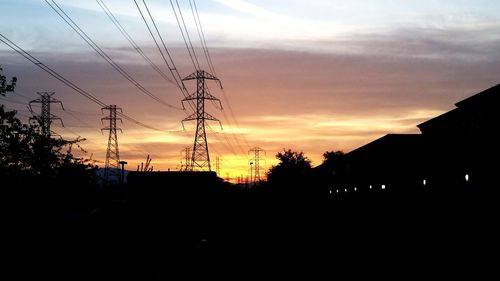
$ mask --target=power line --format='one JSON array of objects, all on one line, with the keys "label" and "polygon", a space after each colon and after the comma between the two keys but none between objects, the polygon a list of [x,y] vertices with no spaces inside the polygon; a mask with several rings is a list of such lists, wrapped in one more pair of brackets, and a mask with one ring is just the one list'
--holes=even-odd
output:
[{"label": "power line", "polygon": [[152,31],[143,13],[136,0],[133,0],[152,38],[164,61],[171,73],[176,83],[182,91],[186,87],[180,86],[179,81],[182,83],[182,78],[178,72],[173,61],[169,51],[165,44],[153,18],[145,1],[143,0],[143,5],[144,5],[149,16],[160,40],[164,48],[167,55],[172,66],[168,62]]},{"label": "power line", "polygon": [[[209,54],[208,49],[199,17],[199,13],[198,13],[195,1],[193,6],[190,0],[190,4],[194,19],[202,47],[203,48],[208,65],[211,71],[215,72],[211,58]],[[188,39],[189,41],[189,45],[195,57],[197,64],[198,62],[197,57],[190,38],[182,13],[177,0],[176,1],[177,7]],[[171,5],[175,15],[182,35],[187,49],[191,56],[191,53],[185,38],[184,34],[176,13],[173,4],[172,0],[170,0]],[[245,153],[245,151],[234,134],[232,134],[233,138],[242,152]],[[233,153],[236,154],[233,149],[231,143],[226,135],[224,135],[225,140],[228,145]],[[208,94],[210,89],[207,89]],[[232,112],[232,108],[230,111]],[[225,115],[224,110],[223,113]],[[230,120],[226,118],[228,121]]]},{"label": "power line", "polygon": [[[25,114],[24,113],[28,113],[29,115],[29,111],[27,110],[22,110],[16,109],[13,107],[8,106],[4,104],[1,105],[3,105],[5,109],[12,111],[15,111],[16,113],[16,115],[20,116],[27,119],[28,121],[31,116],[29,116]],[[22,112],[23,112],[23,113],[19,113]]]},{"label": "power line", "polygon": [[23,98],[29,101],[29,100],[33,99],[32,98],[22,94],[14,90],[13,93],[15,96],[18,96]]},{"label": "power line", "polygon": [[[203,29],[197,8],[195,0],[192,3],[191,0],[189,2],[197,31],[199,36],[201,45],[204,52],[205,58],[207,62],[208,66],[213,73],[215,73],[215,69],[207,46],[204,34]],[[243,149],[238,139],[233,132],[231,134],[233,138],[241,153],[246,153],[245,149]],[[224,133],[224,137],[226,142],[230,148],[230,149],[234,154],[234,150],[228,137]],[[230,104],[229,103],[227,97],[226,98],[227,104],[230,109],[230,113],[234,116],[234,114]],[[225,118],[230,124],[230,120],[227,116],[225,112],[220,108]],[[184,27],[188,35],[188,32],[184,22]],[[209,89],[206,90],[210,93]],[[223,92],[225,96],[225,92],[223,91]],[[190,42],[192,47],[191,40]],[[194,48],[193,51],[194,53]]]},{"label": "power line", "polygon": [[[246,151],[242,146],[240,142],[236,136],[233,132],[230,132],[232,138],[240,150],[240,153],[245,154],[246,152]],[[225,111],[221,109],[221,113],[222,111],[223,116],[230,126],[233,126],[231,125],[231,121],[228,117]],[[232,150],[232,146],[230,143],[229,139],[225,134],[224,136],[227,142],[231,147]],[[229,103],[226,98],[226,100],[227,104],[230,110],[230,112],[233,112],[231,107]],[[223,93],[225,93],[222,87],[221,88]],[[247,147],[251,147],[248,144],[247,142]],[[206,90],[210,93],[209,89]],[[233,115],[234,117],[234,112]],[[236,123],[236,118],[235,121]],[[245,141],[246,143],[246,138]]]},{"label": "power line", "polygon": [[[75,91],[79,94],[85,97],[95,103],[101,107],[106,107],[107,105],[103,102],[90,93],[82,89],[78,86],[61,75],[46,65],[23,49],[14,43],[2,34],[0,32],[0,41],[1,41],[16,52],[58,80]],[[163,130],[158,129],[136,120],[133,118],[122,113],[118,114],[125,119],[133,123],[142,127],[157,131],[163,132]]]},{"label": "power line", "polygon": [[84,121],[80,118],[76,116],[77,115],[73,113],[69,110],[64,110],[64,114],[65,113],[69,115],[76,120],[85,125],[89,128],[92,127],[91,125]]},{"label": "power line", "polygon": [[[189,47],[187,42],[174,6],[172,1],[170,1],[172,8],[185,43],[186,47],[187,48],[194,66],[199,68],[199,64],[194,51],[194,48],[191,42],[178,2],[176,1],[183,24],[190,43],[191,49]],[[171,56],[159,31],[147,5],[145,0],[142,1],[150,18],[165,50],[173,66],[174,63]],[[134,1],[143,19],[143,20],[151,35],[166,64],[172,70],[169,65],[163,53],[144,16],[139,6],[135,0]],[[186,94],[187,91],[182,80],[181,79],[182,86],[181,91],[185,97],[184,101],[187,101],[194,113],[198,111],[194,109],[198,107],[194,103],[194,99],[189,99],[190,94],[188,93]],[[229,141],[225,135],[226,142],[230,148],[233,154],[236,154]],[[194,120],[194,114],[187,117],[184,121],[190,120]],[[174,69],[178,77],[180,76],[175,66]],[[196,64],[193,58],[193,54],[196,59]],[[196,136],[199,136],[201,140],[201,135],[197,133]],[[194,161],[192,161],[191,165],[195,165]],[[207,156],[208,154],[208,144],[207,146]],[[174,77],[175,79],[175,74],[172,74]],[[193,155],[195,155],[194,150],[193,151]],[[198,125],[197,130],[198,132]]]},{"label": "power line", "polygon": [[201,22],[195,0],[189,0],[190,5],[193,16],[198,34],[201,43],[205,58],[207,61],[208,66],[211,72],[212,73],[216,76],[217,76],[212,61],[206,42]]},{"label": "power line", "polygon": [[[63,108],[62,112],[69,115],[76,120],[81,123],[85,125],[86,126],[78,126],[65,124],[65,126],[61,126],[64,128],[69,127],[92,128],[92,126],[78,117],[77,117],[75,113],[84,114],[86,113],[77,112],[67,108]],[[20,93],[15,92],[15,95],[12,96],[12,95],[8,97],[0,96],[0,100],[7,101],[5,102],[26,106],[27,104],[26,102],[22,102],[11,99],[9,98],[16,97],[21,97],[29,100],[30,102],[33,98],[28,98],[27,96],[19,94]],[[28,106],[31,107],[41,107],[38,105],[33,103]],[[30,113],[32,113],[32,112],[28,110],[24,110],[16,109],[16,111],[22,111]],[[31,118],[32,116],[30,117],[25,115],[17,114],[24,117]]]},{"label": "power line", "polygon": [[[148,14],[152,24],[161,43],[170,62],[170,64],[167,60],[158,41],[153,33],[151,28],[146,19],[141,9],[136,0],[134,2],[155,44],[163,59],[176,83],[182,94],[186,99],[189,95],[176,66],[159,30],[149,9],[145,1],[145,0],[142,1],[145,8]],[[194,113],[195,111],[195,107],[194,102],[190,102],[189,104]]]},{"label": "power line", "polygon": [[[189,0],[195,23],[197,30],[207,63],[212,73],[216,76],[216,72],[213,63],[208,47],[199,15],[198,8],[197,10],[196,0]],[[230,115],[232,118],[237,128],[240,129],[240,127],[228,98],[223,88],[222,91],[223,97],[226,107],[229,108]],[[242,153],[246,153],[242,147],[238,139],[233,132],[231,134],[234,140],[242,152]],[[230,125],[232,122],[227,116],[224,111],[222,111],[225,118]],[[243,135],[243,139],[247,147],[250,147],[245,137]]]},{"label": "power line", "polygon": [[[182,36],[192,62],[195,69],[197,70],[201,70],[196,54],[194,49],[187,29],[185,23],[180,7],[177,0],[176,1],[176,2],[179,12],[184,28],[186,35],[185,35],[175,8],[173,3],[172,0],[170,0],[171,5]],[[189,40],[189,44],[188,46],[188,42]],[[186,38],[187,35],[187,40]]]},{"label": "power line", "polygon": [[[245,150],[241,144],[238,138],[234,132],[230,132],[230,134],[232,137],[232,138],[238,147],[240,152],[240,153],[244,154],[245,152]],[[222,110],[223,116],[225,120],[229,125],[229,127],[232,127],[230,120],[224,110],[223,112]]]},{"label": "power line", "polygon": [[157,102],[167,107],[179,110],[182,110],[182,108],[177,107],[166,102],[161,99],[153,94],[138,82],[128,73],[119,65],[90,38],[71,18],[54,0],[50,0],[54,5],[50,4],[49,0],[45,0],[46,3],[68,24],[89,46],[109,64],[126,79],[142,92]]},{"label": "power line", "polygon": [[[222,144],[226,150],[233,154],[233,155],[238,156],[239,154],[235,151],[228,138],[226,134],[220,134],[220,133],[215,131],[209,124],[206,124],[206,125],[210,132],[214,135],[218,142]],[[224,138],[225,139],[221,139],[219,135],[219,134],[223,136]]]},{"label": "power line", "polygon": [[120,22],[115,16],[109,8],[104,2],[103,0],[96,0],[96,1],[104,12],[105,12],[108,17],[115,26],[131,45],[136,52],[163,78],[170,83],[175,84],[152,60],[148,57],[140,47],[133,39]]},{"label": "power line", "polygon": [[22,105],[26,105],[26,102],[22,102],[14,100],[9,97],[0,96],[0,99],[4,101],[6,101],[10,103]]}]

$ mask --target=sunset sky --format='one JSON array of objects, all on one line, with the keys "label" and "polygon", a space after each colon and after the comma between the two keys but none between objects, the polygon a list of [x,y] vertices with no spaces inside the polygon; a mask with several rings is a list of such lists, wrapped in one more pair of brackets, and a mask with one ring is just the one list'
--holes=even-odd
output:
[{"label": "sunset sky", "polygon": [[[223,112],[208,102],[207,111],[222,121],[223,130],[214,122],[207,130],[213,169],[216,155],[222,159],[221,177],[247,176],[249,169],[249,149],[257,146],[266,150],[266,169],[276,163],[274,155],[284,148],[302,151],[318,166],[325,151],[340,150],[347,152],[388,133],[418,133],[416,125],[453,108],[454,103],[500,82],[500,2],[492,0],[414,0],[402,1],[390,0],[372,1],[350,0],[196,0],[205,37],[216,72],[224,87],[222,92],[215,83],[210,84],[211,93],[221,99],[224,107]],[[121,158],[129,163],[128,169],[133,170],[150,154],[155,170],[177,169],[180,164],[182,148],[193,145],[195,122],[188,122],[184,132],[180,121],[191,113],[164,106],[139,91],[100,57],[42,0],[1,0],[0,33],[78,86],[91,93],[107,104],[116,104],[128,115],[161,131],[147,129],[126,121],[119,126],[124,130],[118,135]],[[100,133],[102,113],[99,107],[52,77],[0,42],[0,62],[4,75],[19,77],[16,92],[0,99],[8,108],[17,109],[25,121],[30,114],[24,104],[37,97],[36,91],[56,91],[55,97],[64,103],[65,112],[55,106],[52,112],[63,119],[66,127],[55,124],[53,130],[67,138],[86,137],[83,146],[94,159],[104,161],[108,136]],[[143,60],[111,22],[95,0],[56,0],[63,9],[109,56],[153,94],[170,104],[180,107],[183,96],[178,88],[164,79]],[[147,0],[148,5],[181,76],[187,76],[195,70],[191,62],[169,0]],[[103,0],[133,39],[165,73],[169,73],[135,5],[133,0]],[[202,69],[208,70],[190,6],[190,0],[178,0]],[[195,91],[195,83],[186,83],[190,93]]]}]

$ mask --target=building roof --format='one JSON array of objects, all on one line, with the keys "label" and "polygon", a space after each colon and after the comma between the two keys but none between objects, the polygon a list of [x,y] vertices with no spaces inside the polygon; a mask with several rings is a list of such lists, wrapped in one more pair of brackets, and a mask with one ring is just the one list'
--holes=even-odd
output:
[{"label": "building roof", "polygon": [[492,87],[479,93],[472,96],[461,101],[456,103],[455,105],[460,108],[468,107],[485,106],[491,105],[494,104],[498,105],[498,102],[500,102],[500,84],[497,85]]},{"label": "building roof", "polygon": [[431,131],[436,132],[444,129],[448,130],[455,127],[463,127],[463,120],[468,120],[473,118],[472,116],[476,113],[484,113],[485,110],[492,110],[496,111],[500,102],[500,84],[495,86],[481,92],[456,103],[457,108],[451,110],[436,117],[422,123],[416,126],[424,133]]},{"label": "building roof", "polygon": [[456,122],[461,116],[462,110],[458,109],[460,108],[456,108],[424,122],[416,126],[424,133],[429,129],[434,129],[438,130],[445,127],[449,126],[452,123],[456,123]]},{"label": "building roof", "polygon": [[352,151],[347,154],[348,157],[353,158],[364,157],[368,155],[379,154],[385,154],[385,156],[390,156],[386,154],[399,154],[402,152],[408,152],[420,146],[422,139],[422,135],[418,134],[388,134],[367,144]]}]

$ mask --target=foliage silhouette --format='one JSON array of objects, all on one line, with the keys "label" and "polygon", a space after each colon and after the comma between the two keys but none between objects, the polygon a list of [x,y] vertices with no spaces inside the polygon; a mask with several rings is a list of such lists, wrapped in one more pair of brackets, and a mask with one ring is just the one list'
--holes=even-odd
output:
[{"label": "foliage silhouette", "polygon": [[14,89],[17,82],[17,77],[12,77],[10,83],[7,83],[7,79],[6,76],[2,75],[2,71],[3,71],[2,67],[0,65],[0,95],[4,97],[7,92],[12,92]]},{"label": "foliage silhouette", "polygon": [[323,162],[322,164],[329,168],[333,170],[333,173],[336,174],[340,173],[342,169],[345,169],[345,156],[344,152],[340,151],[326,151],[323,155]]},{"label": "foliage silhouette", "polygon": [[311,169],[311,160],[305,156],[303,152],[297,152],[290,149],[284,149],[283,151],[276,154],[276,158],[281,161],[276,165],[271,167],[267,174],[268,181],[267,188],[276,194],[276,195],[293,196],[303,193],[304,189],[308,187],[307,183]]},{"label": "foliage silhouette", "polygon": [[[42,176],[54,180],[67,179],[71,178],[84,180],[73,184],[93,184],[93,179],[95,172],[95,167],[90,164],[84,158],[75,158],[72,152],[73,146],[77,145],[80,149],[79,143],[84,140],[79,138],[75,140],[65,140],[61,138],[54,138],[45,136],[39,133],[39,126],[36,124],[24,124],[20,119],[16,117],[17,112],[6,110],[3,104],[0,107],[0,175],[18,185],[30,179],[34,176]],[[5,76],[0,74],[0,95],[4,96],[14,91],[17,80],[14,76],[8,84]]]},{"label": "foliage silhouette", "polygon": [[305,156],[303,152],[295,152],[290,149],[286,150],[284,148],[283,152],[278,152],[275,157],[281,162],[277,165],[272,167],[268,172],[268,180],[271,182],[275,182],[284,180],[287,178],[295,176],[299,176],[307,172],[311,167],[311,161]]}]

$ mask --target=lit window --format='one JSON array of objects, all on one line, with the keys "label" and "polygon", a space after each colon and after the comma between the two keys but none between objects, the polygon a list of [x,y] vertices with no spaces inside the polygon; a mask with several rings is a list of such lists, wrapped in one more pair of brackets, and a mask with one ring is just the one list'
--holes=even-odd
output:
[{"label": "lit window", "polygon": [[469,182],[469,176],[467,173],[465,176],[465,181],[468,182]]},{"label": "lit window", "polygon": [[381,185],[381,187],[383,190],[387,187],[385,185]]},{"label": "lit window", "polygon": [[426,186],[426,179],[423,179],[423,186]]}]

